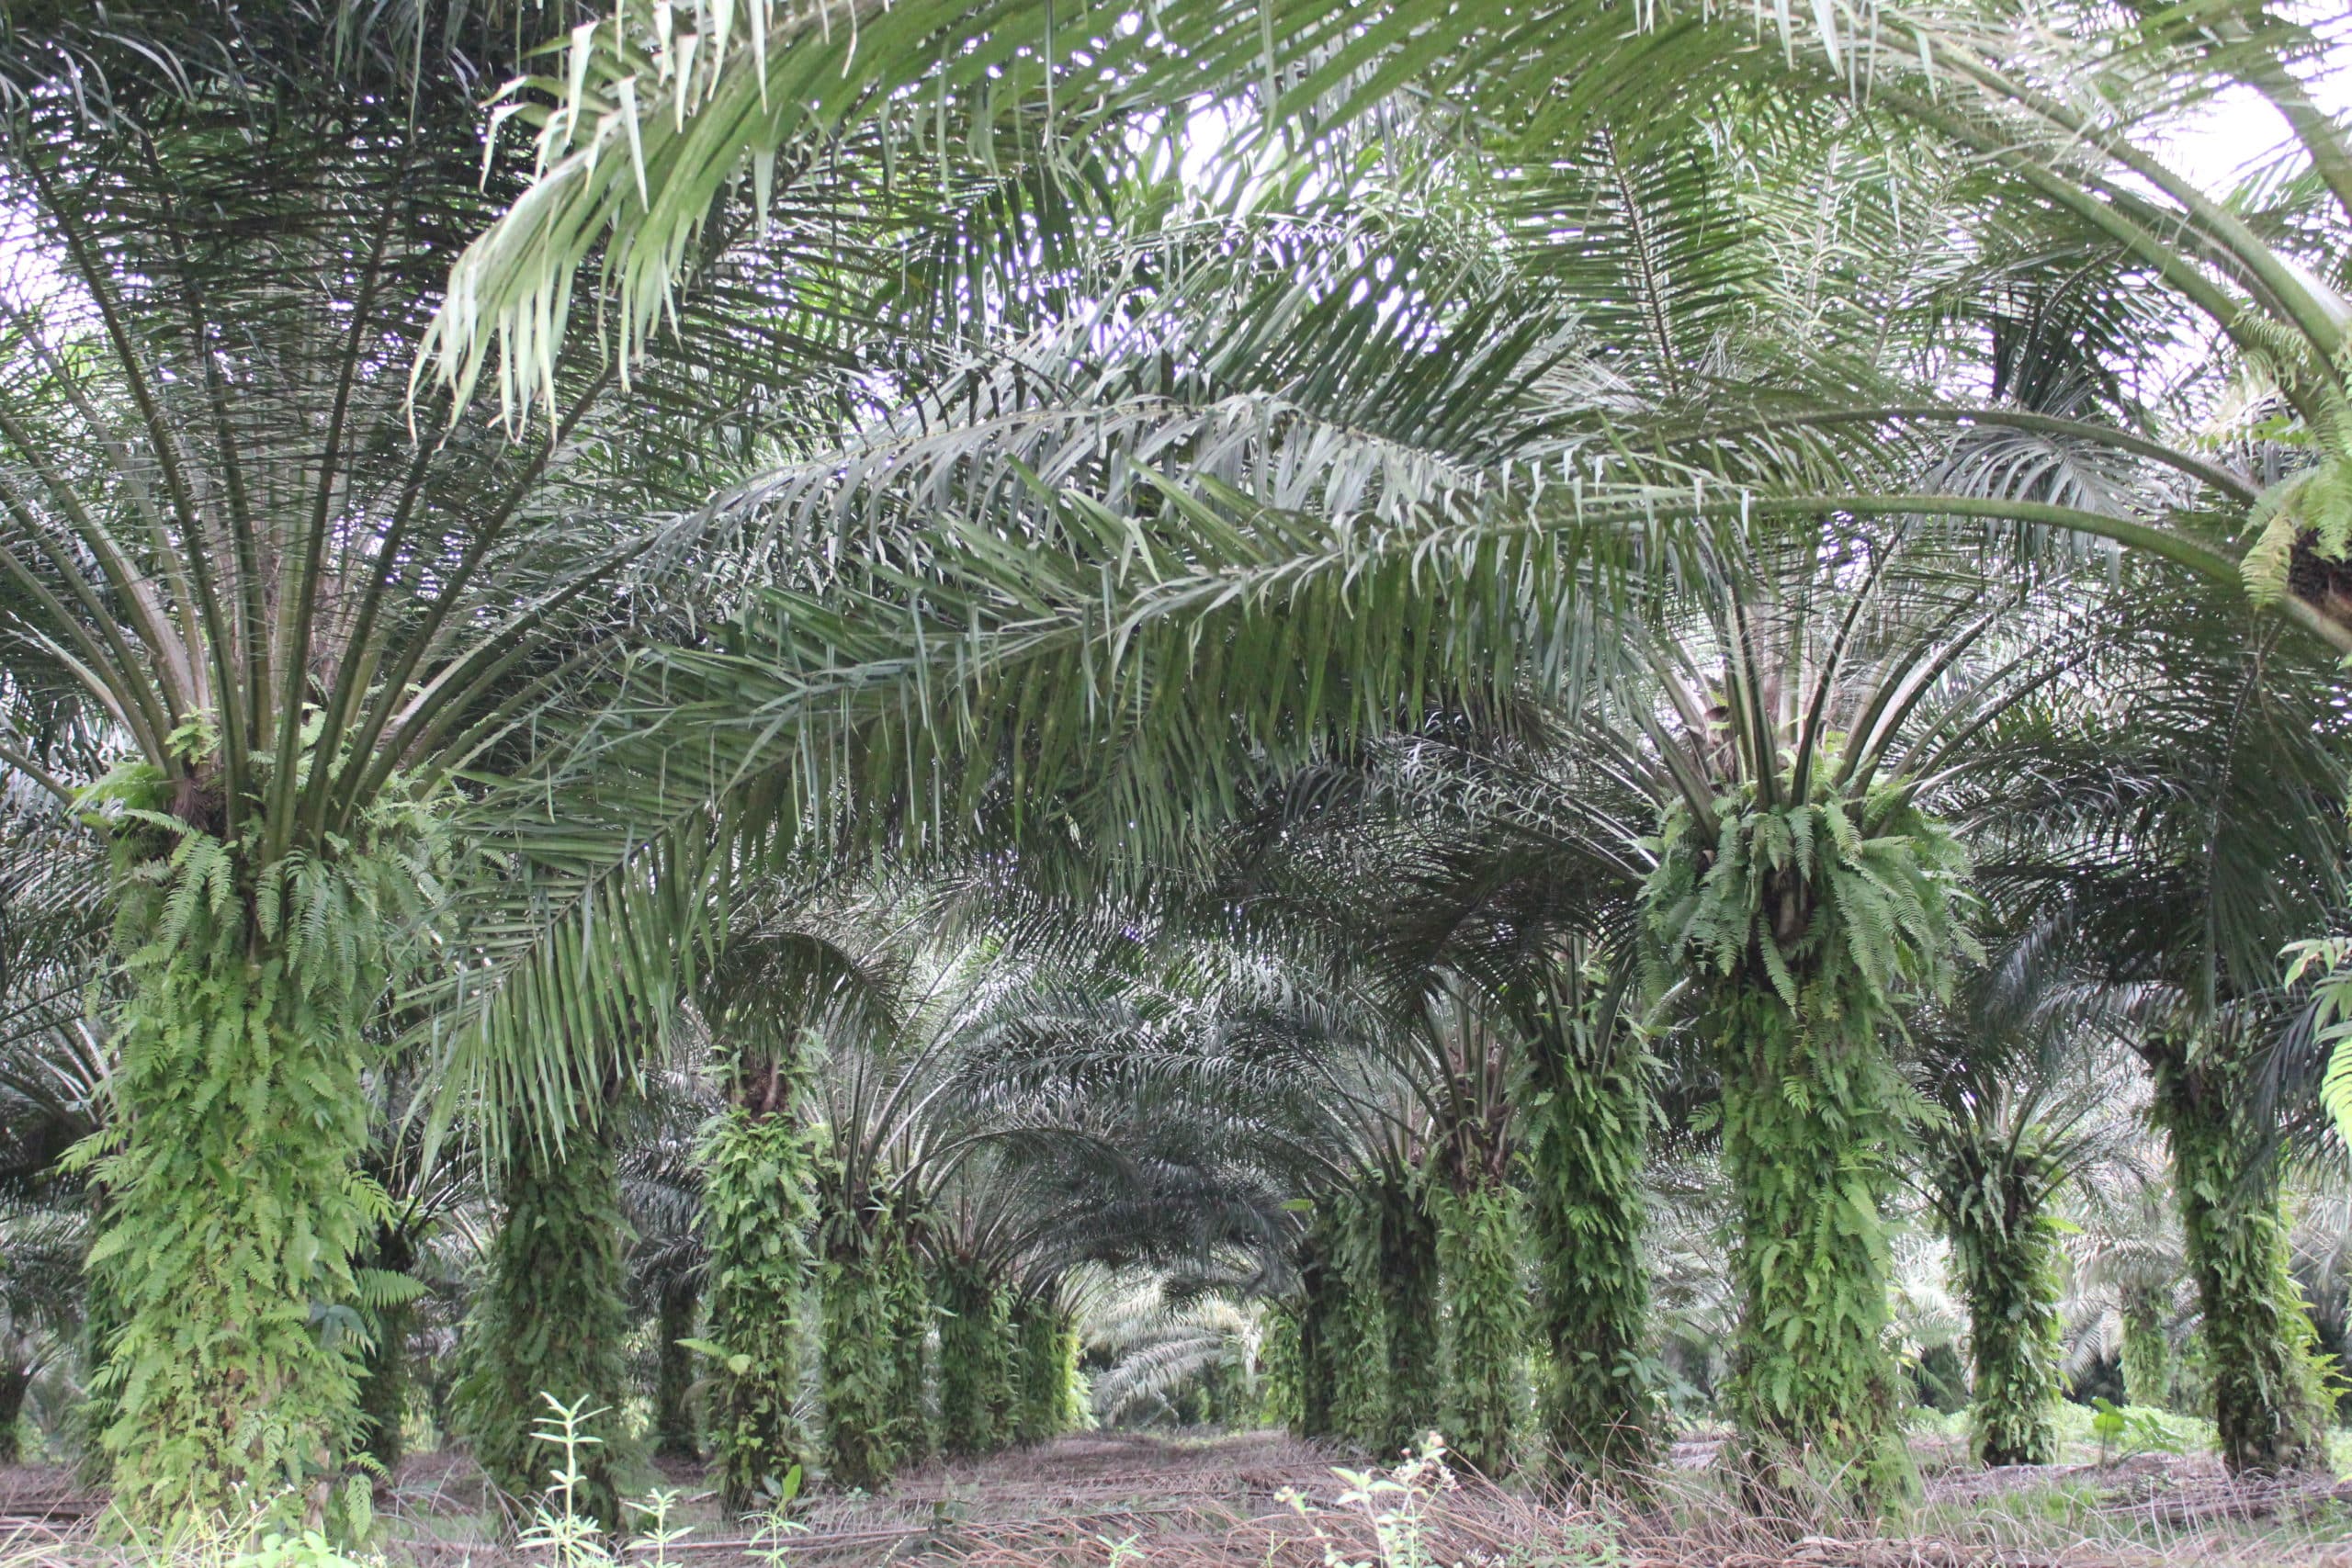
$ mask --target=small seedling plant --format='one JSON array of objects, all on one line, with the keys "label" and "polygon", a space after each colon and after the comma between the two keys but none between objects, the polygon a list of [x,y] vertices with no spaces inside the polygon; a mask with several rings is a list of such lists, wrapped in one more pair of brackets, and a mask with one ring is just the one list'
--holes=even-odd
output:
[{"label": "small seedling plant", "polygon": [[2182,1448],[2168,1426],[2153,1413],[2120,1407],[2103,1396],[2093,1399],[2092,1432],[2099,1446],[2098,1466],[2103,1469],[2118,1461],[2146,1452],[2181,1453]]},{"label": "small seedling plant", "polygon": [[1325,1568],[1444,1568],[1430,1556],[1426,1537],[1430,1509],[1437,1496],[1458,1489],[1458,1482],[1447,1465],[1445,1442],[1438,1433],[1430,1432],[1418,1450],[1391,1470],[1332,1471],[1343,1488],[1336,1501],[1340,1508],[1360,1513],[1372,1527],[1377,1559],[1351,1560],[1316,1517],[1306,1498],[1295,1489],[1284,1489],[1279,1499],[1308,1520],[1322,1549]]}]

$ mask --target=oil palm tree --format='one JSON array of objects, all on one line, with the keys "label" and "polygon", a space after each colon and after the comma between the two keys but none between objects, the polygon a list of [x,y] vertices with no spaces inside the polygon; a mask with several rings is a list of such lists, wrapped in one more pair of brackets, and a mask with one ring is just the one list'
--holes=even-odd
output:
[{"label": "oil palm tree", "polygon": [[[2188,1276],[2195,1281],[2215,1377],[2211,1396],[2224,1458],[2235,1472],[2311,1463],[2317,1416],[2303,1352],[2311,1326],[2289,1277],[2281,1160],[2298,1107],[2317,1107],[2302,1003],[2279,988],[2277,953],[2297,934],[2326,927],[2342,899],[2345,853],[2337,804],[2344,788],[2345,739],[2316,662],[2285,641],[2243,645],[2243,624],[2193,602],[2152,593],[2114,628],[2067,698],[2071,716],[2016,713],[2017,771],[1987,773],[2000,797],[1983,814],[1986,894],[2021,926],[2043,930],[2046,948],[2098,988],[2153,1083],[2152,1119],[2166,1142]],[[2113,703],[2115,671],[2131,671],[2132,699]]]},{"label": "oil palm tree", "polygon": [[[2062,1373],[2064,1198],[2080,1183],[2123,1174],[2143,1139],[2132,1066],[2098,1019],[2068,1018],[2064,1005],[2041,1017],[1973,975],[1962,1006],[1950,1017],[1914,1020],[1917,1061],[1937,1112],[1922,1121],[1920,1186],[1951,1247],[1956,1287],[1969,1315],[1967,1348],[1972,1363],[1970,1413],[1976,1456],[1985,1465],[2055,1463]],[[1984,976],[2015,975],[2015,964],[1996,962]]]},{"label": "oil palm tree", "polygon": [[[526,763],[555,716],[652,625],[684,628],[672,515],[707,493],[706,455],[782,430],[825,400],[830,334],[803,311],[857,252],[850,174],[778,180],[770,229],[844,219],[825,254],[723,267],[678,300],[694,352],[666,353],[626,400],[576,329],[548,349],[545,422],[514,433],[438,394],[411,399],[409,372],[459,247],[526,179],[501,147],[479,158],[477,95],[517,69],[537,11],[414,5],[20,8],[0,38],[0,179],[29,229],[5,309],[6,615],[9,772],[80,814],[116,857],[116,953],[129,971],[115,1088],[126,1114],[88,1168],[109,1194],[95,1264],[122,1311],[109,1350],[118,1499],[142,1518],[224,1506],[235,1489],[322,1497],[358,1433],[354,1352],[315,1330],[313,1303],[347,1304],[380,1200],[355,1170],[367,1134],[368,1027],[388,986],[420,970],[408,933],[458,881],[500,889],[492,908],[448,918],[442,933],[477,1001],[519,953],[571,980],[513,991],[490,1056],[571,1052],[587,1082],[669,1010],[674,966],[610,964],[612,919],[649,882],[596,874],[472,780]],[[592,1098],[540,1094],[492,1075],[492,1122],[535,1105],[555,1122]],[[79,730],[98,744],[64,761],[45,738]],[[484,1039],[443,1010],[436,1039]]]},{"label": "oil palm tree", "polygon": [[1793,1464],[1860,1498],[1900,1486],[1906,1461],[1893,1446],[1894,1369],[1884,1357],[1886,1251],[1883,1211],[1911,1100],[1883,1039],[1905,1000],[1947,993],[1970,946],[1963,924],[1967,859],[1953,832],[1927,813],[1939,785],[2038,660],[2035,637],[2001,606],[1939,583],[1931,558],[1907,581],[1899,548],[1847,558],[1826,538],[1702,592],[1690,630],[1657,660],[1655,705],[1629,716],[1647,737],[1663,801],[1661,852],[1645,892],[1645,919],[1665,976],[1688,987],[1722,1076],[1724,1154],[1739,1205],[1736,1269],[1744,1308],[1732,1399],[1759,1482]]},{"label": "oil palm tree", "polygon": [[[880,195],[835,203],[881,164],[838,164],[831,196],[792,175],[710,236],[796,234],[841,216],[824,247],[722,263],[678,301],[685,333],[624,403],[603,367],[554,348],[537,390],[555,400],[545,429],[509,430],[446,399],[412,400],[407,371],[458,245],[517,185],[510,159],[469,154],[479,83],[511,73],[533,16],[424,6],[130,7],[96,25],[68,7],[12,12],[5,48],[7,176],[17,209],[39,220],[9,309],[10,772],[81,810],[118,852],[125,897],[118,951],[142,956],[123,1036],[136,1114],[103,1168],[121,1234],[99,1246],[99,1265],[134,1281],[118,1357],[125,1506],[161,1513],[219,1503],[232,1480],[268,1490],[329,1482],[356,1431],[351,1356],[312,1333],[311,1303],[347,1298],[375,1200],[351,1175],[372,1048],[360,1033],[390,979],[416,978],[425,1041],[492,1125],[582,1118],[673,1012],[682,976],[651,921],[691,929],[707,907],[695,869],[626,834],[582,859],[584,816],[561,826],[483,781],[526,767],[559,715],[655,625],[687,630],[700,568],[671,516],[707,492],[706,460],[789,435],[831,399],[834,334],[799,309],[855,276],[867,219],[908,211]],[[205,1325],[225,1309],[199,1288],[213,1255],[254,1260],[237,1293],[273,1303],[234,1354]],[[187,1019],[251,1043],[254,1061],[190,1077]],[[258,954],[266,985],[220,992],[202,976]],[[282,1215],[291,1245],[214,1245],[259,1233],[264,1211]]]}]

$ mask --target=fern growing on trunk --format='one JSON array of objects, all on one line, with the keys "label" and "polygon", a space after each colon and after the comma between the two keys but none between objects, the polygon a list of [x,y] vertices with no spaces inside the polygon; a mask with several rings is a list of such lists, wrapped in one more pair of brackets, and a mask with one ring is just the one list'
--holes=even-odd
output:
[{"label": "fern growing on trunk", "polygon": [[2289,1267],[2288,1228],[2280,1205],[2280,1179],[2273,1129],[2260,1111],[2261,1048],[2245,1029],[2224,1025],[2193,1041],[2163,1034],[2147,1043],[2155,1081],[2154,1118],[2169,1142],[2189,1269],[2203,1312],[2201,1330],[2211,1372],[2211,1401],[2223,1461],[2233,1473],[2263,1473],[2310,1468],[2324,1461],[2324,1429],[2312,1325]]},{"label": "fern growing on trunk", "polygon": [[582,1412],[581,1430],[599,1442],[582,1450],[579,1506],[611,1529],[623,1523],[616,1476],[629,1455],[621,1425],[628,1315],[624,1297],[627,1224],[621,1213],[610,1116],[574,1127],[559,1148],[523,1133],[514,1138],[502,1178],[504,1218],[490,1252],[489,1280],[465,1332],[462,1371],[453,1402],[457,1424],[491,1482],[514,1498],[532,1498],[546,1488],[550,1462],[548,1446],[536,1438],[551,1397]]},{"label": "fern growing on trunk", "polygon": [[723,1506],[741,1513],[776,1493],[807,1459],[808,1448],[795,1411],[802,1386],[801,1312],[810,1276],[808,1237],[814,1213],[808,1139],[791,1113],[790,1075],[779,1066],[756,1096],[731,1106],[713,1121],[703,1137],[704,1220],[709,1250],[708,1337],[714,1350],[708,1419]]},{"label": "fern growing on trunk", "polygon": [[1983,1201],[1967,1205],[1949,1227],[1961,1289],[1969,1313],[1973,1380],[1970,1416],[1976,1457],[1986,1466],[2052,1463],[2057,1454],[2056,1412],[2062,1396],[2059,1230],[2056,1218],[2042,1203],[2007,1203],[1996,1212],[1992,1203],[2011,1194],[1976,1190]]},{"label": "fern growing on trunk", "polygon": [[1663,956],[1694,982],[1723,1080],[1723,1147],[1738,1209],[1734,1272],[1743,1305],[1730,1394],[1752,1483],[1770,1493],[1826,1487],[1867,1509],[1910,1484],[1909,1459],[1898,1438],[1896,1372],[1886,1344],[1888,1258],[1883,1206],[1909,1099],[1878,1037],[1899,995],[1908,987],[1945,988],[1966,942],[1953,911],[1967,865],[1956,841],[1896,792],[1772,805],[1746,784],[1715,801],[1705,818],[1678,801],[1661,824],[1662,855],[1645,890],[1648,927]]}]

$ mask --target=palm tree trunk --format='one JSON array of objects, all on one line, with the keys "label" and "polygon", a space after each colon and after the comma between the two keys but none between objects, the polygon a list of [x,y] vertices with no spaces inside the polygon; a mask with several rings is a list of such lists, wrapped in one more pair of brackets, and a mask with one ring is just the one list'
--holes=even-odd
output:
[{"label": "palm tree trunk", "polygon": [[1298,1303],[1292,1301],[1276,1301],[1265,1306],[1258,1354],[1262,1391],[1261,1420],[1299,1434],[1303,1422],[1302,1362]]},{"label": "palm tree trunk", "polygon": [[662,1292],[657,1305],[657,1338],[653,1416],[654,1452],[660,1458],[690,1461],[700,1458],[700,1444],[693,1403],[693,1388],[695,1373],[693,1352],[682,1342],[695,1334],[701,1291],[691,1274],[672,1280]]},{"label": "palm tree trunk", "polygon": [[981,1455],[1001,1447],[1007,1436],[1001,1421],[1009,1401],[1011,1364],[1006,1294],[974,1260],[950,1258],[942,1265],[940,1281],[940,1436],[942,1450],[956,1456]]},{"label": "palm tree trunk", "polygon": [[[359,1394],[366,1452],[389,1478],[396,1472],[404,1453],[404,1424],[411,1385],[408,1343],[414,1319],[413,1304],[402,1301],[374,1311],[373,1343],[365,1359]],[[388,1226],[379,1232],[375,1250],[375,1267],[404,1274],[414,1266],[413,1251],[405,1234]]]},{"label": "palm tree trunk", "polygon": [[1333,1435],[1352,1447],[1378,1453],[1391,1428],[1387,1315],[1382,1285],[1378,1205],[1362,1191],[1351,1191],[1342,1196],[1338,1208],[1334,1268],[1339,1288],[1322,1326],[1322,1339],[1330,1372],[1330,1419]]},{"label": "palm tree trunk", "polygon": [[1889,1259],[1883,1222],[1894,1086],[1876,1043],[1872,1010],[1854,1006],[1838,1018],[1804,1021],[1771,989],[1750,985],[1722,992],[1708,1021],[1723,1069],[1723,1148],[1736,1201],[1737,1241],[1732,1262],[1743,1308],[1729,1392],[1751,1483],[1768,1494],[1830,1491],[1867,1508],[1910,1485],[1910,1463],[1896,1433],[1897,1379],[1885,1338]]},{"label": "palm tree trunk", "polygon": [[2045,1208],[2012,1193],[2008,1214],[1996,1215],[1982,1203],[1962,1206],[1951,1239],[1961,1289],[1969,1312],[1973,1384],[1969,1412],[1978,1462],[1990,1466],[2052,1463],[2057,1456],[2056,1413],[2062,1395],[2059,1242],[2056,1222]]},{"label": "palm tree trunk", "polygon": [[1454,1455],[1482,1474],[1499,1479],[1514,1469],[1525,1349],[1526,1294],[1520,1271],[1523,1248],[1516,1198],[1505,1182],[1494,1179],[1465,1183],[1461,1189],[1441,1188],[1437,1208],[1437,1248],[1444,1280],[1447,1307],[1443,1349],[1445,1434]]},{"label": "palm tree trunk", "polygon": [[2202,1042],[2194,1053],[2176,1038],[2152,1042],[2155,1119],[2169,1140],[2190,1273],[2199,1293],[2211,1379],[2212,1409],[2224,1463],[2234,1475],[2307,1469],[2324,1461],[2324,1422],[2312,1352],[2313,1329],[2289,1267],[2289,1233],[2279,1202],[2280,1179],[2271,1129],[2260,1116],[2254,1047],[2232,1031]]},{"label": "palm tree trunk", "polygon": [[1018,1396],[1012,1439],[1020,1444],[1036,1444],[1058,1436],[1071,1426],[1070,1393],[1077,1350],[1075,1329],[1062,1314],[1045,1300],[1029,1299],[1017,1305],[1013,1317],[1017,1349]]},{"label": "palm tree trunk", "polygon": [[1647,1215],[1642,1182],[1648,1149],[1650,1090],[1629,1046],[1601,1063],[1581,1060],[1571,1041],[1553,1033],[1537,1037],[1529,1079],[1533,1103],[1521,1111],[1529,1127],[1530,1226],[1539,1266],[1538,1335],[1544,1347],[1540,1416],[1547,1447],[1568,1465],[1589,1475],[1624,1477],[1657,1459],[1659,1446],[1644,1365],[1651,1342],[1649,1271],[1641,1247]]},{"label": "palm tree trunk", "polygon": [[1389,1456],[1417,1449],[1426,1436],[1440,1426],[1444,1400],[1440,1328],[1441,1279],[1437,1231],[1417,1183],[1391,1178],[1374,1190],[1380,1247],[1376,1283],[1381,1302],[1387,1365],[1386,1427],[1376,1448]]},{"label": "palm tree trunk", "polygon": [[887,1481],[896,1465],[893,1409],[898,1375],[877,1240],[860,1226],[844,1232],[821,1269],[820,1391],[824,1408],[827,1469],[837,1484],[874,1491]]},{"label": "palm tree trunk", "polygon": [[894,1220],[888,1232],[886,1257],[886,1308],[891,1342],[893,1444],[903,1464],[918,1464],[929,1459],[933,1451],[933,1426],[928,1412],[928,1342],[935,1313],[920,1258],[899,1221]]},{"label": "palm tree trunk", "polygon": [[367,1356],[359,1393],[359,1404],[364,1428],[364,1451],[389,1477],[394,1474],[405,1452],[403,1429],[411,1383],[407,1342],[413,1322],[413,1308],[405,1303],[381,1308],[375,1313],[374,1345]]},{"label": "palm tree trunk", "polygon": [[351,1337],[321,1333],[317,1305],[356,1306],[353,1259],[367,1233],[370,1205],[356,1168],[368,1133],[362,1076],[371,1055],[359,1028],[380,984],[389,922],[345,909],[333,935],[355,964],[289,951],[288,922],[266,933],[254,911],[256,875],[239,852],[191,828],[168,882],[121,878],[117,952],[132,983],[118,1036],[116,1148],[100,1168],[110,1196],[91,1267],[121,1315],[110,1345],[114,1408],[98,1439],[111,1461],[114,1502],[133,1519],[154,1523],[261,1509],[284,1525],[321,1517],[360,1435],[359,1357]]},{"label": "palm tree trunk", "polygon": [[2155,1286],[2135,1282],[2123,1287],[2121,1305],[2122,1331],[2120,1361],[2127,1404],[2168,1411],[2173,1400],[2174,1360],[2167,1325],[2167,1293]]},{"label": "palm tree trunk", "polygon": [[1298,1294],[1293,1310],[1296,1325],[1296,1416],[1294,1430],[1302,1438],[1317,1440],[1338,1435],[1334,1410],[1336,1376],[1333,1362],[1334,1317],[1342,1308],[1343,1283],[1331,1258],[1332,1225],[1328,1210],[1319,1213],[1300,1244]]},{"label": "palm tree trunk", "polygon": [[814,1214],[812,1160],[806,1134],[794,1120],[790,1074],[779,1067],[750,1078],[751,1089],[713,1122],[704,1143],[705,1222],[709,1256],[708,1337],[719,1353],[713,1370],[707,1420],[724,1509],[738,1515],[778,1493],[809,1453],[796,1411],[802,1390],[801,1325],[810,1275],[808,1237]]},{"label": "palm tree trunk", "polygon": [[518,1128],[502,1179],[505,1217],[491,1249],[487,1284],[467,1327],[453,1415],[491,1483],[517,1500],[543,1492],[550,1464],[548,1446],[535,1436],[555,1416],[555,1402],[580,1412],[582,1431],[600,1440],[581,1454],[586,1475],[580,1506],[611,1529],[622,1523],[616,1476],[628,1458],[619,1419],[625,1386],[624,1343],[629,1329],[625,1301],[627,1224],[620,1213],[612,1119],[572,1128],[558,1148]]},{"label": "palm tree trunk", "polygon": [[[71,1424],[76,1450],[74,1473],[77,1483],[93,1489],[107,1484],[112,1473],[112,1457],[102,1441],[119,1410],[110,1380],[91,1380]],[[85,1265],[84,1305],[79,1344],[83,1365],[94,1371],[106,1365],[122,1321],[119,1302],[107,1271]],[[96,1190],[89,1196],[96,1229],[104,1234],[105,1195]]]},{"label": "palm tree trunk", "polygon": [[0,1464],[16,1464],[21,1457],[20,1423],[31,1380],[30,1365],[14,1361],[0,1367]]}]

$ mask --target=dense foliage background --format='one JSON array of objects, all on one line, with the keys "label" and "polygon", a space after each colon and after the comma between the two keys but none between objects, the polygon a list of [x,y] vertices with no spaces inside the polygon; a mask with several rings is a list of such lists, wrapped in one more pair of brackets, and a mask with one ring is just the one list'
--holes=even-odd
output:
[{"label": "dense foliage background", "polygon": [[[1257,1423],[1386,1454],[1436,1427],[1483,1473],[1643,1485],[1671,1434],[1720,1424],[1739,1496],[1883,1507],[1914,1484],[1908,1412],[1964,1404],[1984,1464],[2049,1462],[2066,1398],[2201,1412],[2233,1473],[2317,1468],[2347,1380],[2344,1120],[2352,1121],[2346,801],[2352,785],[2352,166],[2341,18],[2258,4],[1764,8],[941,4],[19,4],[0,27],[0,1449],[75,1456],[143,1524],[221,1514],[362,1531],[369,1487],[418,1443],[459,1443],[506,1494],[541,1487],[549,1399],[594,1440],[571,1493],[607,1525],[651,1461],[709,1459],[727,1507],[750,1512],[1095,1423]],[[2177,167],[2176,136],[2215,106],[2271,141],[2225,176]]]}]

